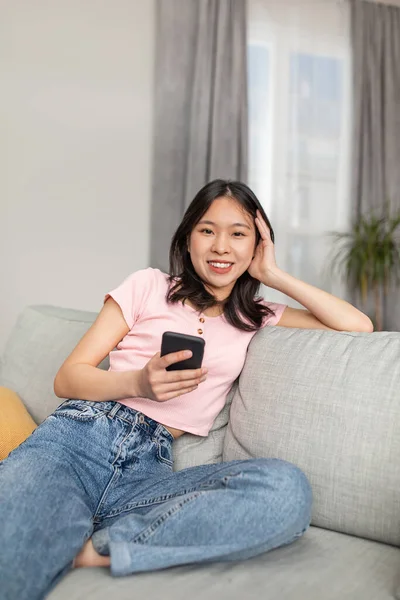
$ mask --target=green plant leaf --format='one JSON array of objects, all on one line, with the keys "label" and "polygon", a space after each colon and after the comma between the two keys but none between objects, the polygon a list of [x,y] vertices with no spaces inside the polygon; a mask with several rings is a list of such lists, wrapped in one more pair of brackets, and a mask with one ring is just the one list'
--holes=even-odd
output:
[{"label": "green plant leaf", "polygon": [[397,277],[398,286],[400,282],[400,243],[395,238],[395,233],[400,224],[400,210],[395,216],[390,216],[390,203],[389,198],[385,203],[385,211],[378,215],[374,209],[362,215],[351,224],[350,231],[343,232],[335,231],[328,231],[324,234],[332,238],[332,251],[328,258],[328,266],[326,271],[332,277],[340,277],[346,280],[349,285],[358,291],[365,302],[369,294],[374,293],[374,301],[376,305],[380,289],[387,289],[390,281]]}]

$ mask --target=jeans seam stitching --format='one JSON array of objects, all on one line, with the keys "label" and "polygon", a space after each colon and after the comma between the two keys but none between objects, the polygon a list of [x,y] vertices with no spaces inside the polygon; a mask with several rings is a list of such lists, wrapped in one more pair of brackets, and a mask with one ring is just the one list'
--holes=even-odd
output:
[{"label": "jeans seam stitching", "polygon": [[[126,423],[131,426],[137,425],[142,431],[148,435],[154,436],[154,433],[150,434],[149,430],[140,423],[139,422],[135,423],[135,418],[132,420],[127,419],[120,415],[119,411],[115,414],[114,418],[122,421]],[[68,402],[70,407],[72,403],[83,402],[89,402],[91,401],[81,400],[77,401],[73,400],[67,400],[57,408],[62,408],[62,406]],[[89,418],[99,418],[102,416],[107,416],[109,412],[102,410],[99,415],[93,416]],[[56,413],[60,416],[65,416],[68,418],[73,418],[75,417],[64,415],[61,413]],[[89,405],[98,410],[101,409],[97,407],[92,403]],[[174,439],[169,440],[172,446]],[[166,428],[164,428],[170,436],[171,435]],[[83,419],[75,419],[78,420],[85,420]]]},{"label": "jeans seam stitching", "polygon": [[156,439],[154,440],[157,446],[157,455],[159,459],[160,460],[169,466],[173,467],[173,460],[170,460],[166,458],[161,455],[161,445],[158,439]]},{"label": "jeans seam stitching", "polygon": [[171,516],[180,510],[185,505],[202,495],[202,492],[197,491],[190,496],[182,500],[176,504],[167,511],[161,515],[143,531],[132,539],[132,543],[141,543],[145,541],[151,537],[164,522]]},{"label": "jeans seam stitching", "polygon": [[[121,514],[124,512],[128,512],[137,508],[140,508],[157,504],[195,492],[201,492],[204,490],[199,490],[199,484],[191,488],[188,488],[177,493],[160,496],[141,501],[139,502],[129,503],[118,509],[111,510],[107,515],[102,516],[103,519],[108,518],[112,518]],[[200,486],[208,487],[210,485],[221,482],[220,478],[207,480],[207,481],[200,484]],[[241,473],[224,476],[222,480],[227,481],[227,478],[238,476]]]},{"label": "jeans seam stitching", "polygon": [[99,513],[99,512],[104,504],[110,488],[116,478],[119,474],[120,473],[119,469],[115,468],[113,473],[108,482],[104,490],[97,506],[94,513],[93,520],[100,518],[102,517]]},{"label": "jeans seam stitching", "polygon": [[159,504],[166,501],[183,496],[189,493],[195,492],[198,488],[193,487],[174,494],[169,494],[137,502],[127,504],[120,508],[111,511],[103,518],[109,518],[117,516],[123,512],[127,512],[135,509],[153,505],[154,504]]},{"label": "jeans seam stitching", "polygon": [[128,438],[132,433],[134,428],[133,428],[129,431],[128,431],[121,441],[118,447],[118,449],[115,457],[113,461],[112,462],[112,467],[114,467],[116,462],[119,458],[121,454],[122,448],[123,445]]},{"label": "jeans seam stitching", "polygon": [[92,420],[96,420],[106,415],[103,413],[96,415],[84,416],[80,417],[76,415],[67,414],[59,413],[58,412],[53,415],[48,415],[50,416],[61,417],[74,420],[76,421],[87,422]]}]

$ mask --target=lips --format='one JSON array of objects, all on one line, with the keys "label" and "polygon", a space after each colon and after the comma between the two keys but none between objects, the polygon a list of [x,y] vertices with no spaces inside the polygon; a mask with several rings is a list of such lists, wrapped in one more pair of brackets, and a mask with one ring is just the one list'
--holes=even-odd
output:
[{"label": "lips", "polygon": [[[229,272],[232,268],[234,263],[230,263],[226,261],[207,261],[210,269],[214,272],[219,274],[223,274]],[[230,266],[228,267],[217,267],[212,265],[211,262],[217,262],[221,264],[230,264]]]}]

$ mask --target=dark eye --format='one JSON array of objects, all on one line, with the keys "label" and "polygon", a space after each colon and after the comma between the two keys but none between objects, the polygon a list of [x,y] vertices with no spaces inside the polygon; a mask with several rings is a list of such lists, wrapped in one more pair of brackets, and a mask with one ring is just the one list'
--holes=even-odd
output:
[{"label": "dark eye", "polygon": [[241,232],[235,232],[234,235],[237,236],[241,236],[245,237],[245,235]]},{"label": "dark eye", "polygon": [[212,233],[212,230],[208,229],[202,229],[201,232],[203,233],[204,232],[208,232]]}]

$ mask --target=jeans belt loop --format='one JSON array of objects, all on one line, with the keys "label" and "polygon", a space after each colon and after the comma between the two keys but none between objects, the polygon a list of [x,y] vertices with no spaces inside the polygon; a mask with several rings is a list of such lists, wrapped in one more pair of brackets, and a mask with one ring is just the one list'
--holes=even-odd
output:
[{"label": "jeans belt loop", "polygon": [[116,402],[115,403],[115,404],[111,410],[107,413],[108,418],[113,419],[114,415],[115,416],[122,406],[120,403]]}]

